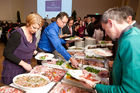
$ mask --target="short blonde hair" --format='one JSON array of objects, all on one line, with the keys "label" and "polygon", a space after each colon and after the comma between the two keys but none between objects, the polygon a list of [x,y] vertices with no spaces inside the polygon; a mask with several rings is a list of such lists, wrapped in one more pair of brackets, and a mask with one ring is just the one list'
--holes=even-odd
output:
[{"label": "short blonde hair", "polygon": [[33,13],[29,14],[26,18],[26,26],[29,26],[33,24],[38,24],[41,28],[43,26],[44,22],[43,18],[38,14],[36,13]]}]

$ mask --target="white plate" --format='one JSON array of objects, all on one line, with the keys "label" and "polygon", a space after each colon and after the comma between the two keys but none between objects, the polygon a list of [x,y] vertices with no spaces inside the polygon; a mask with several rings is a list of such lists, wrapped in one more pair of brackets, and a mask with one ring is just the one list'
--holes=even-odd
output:
[{"label": "white plate", "polygon": [[61,35],[64,37],[68,37],[72,35],[69,34],[68,34]]},{"label": "white plate", "polygon": [[83,51],[84,49],[85,48],[81,47],[72,46],[67,48],[70,50],[74,50],[74,51],[78,50],[79,51]]},{"label": "white plate", "polygon": [[88,56],[102,57],[108,57],[114,55],[108,50],[107,50],[99,48],[94,48],[96,49],[89,49],[85,50],[85,54]]},{"label": "white plate", "polygon": [[[52,68],[63,69],[63,67],[58,65],[53,64],[49,64],[45,62],[42,62],[42,65],[47,66]],[[62,65],[63,65],[63,64],[62,63]]]},{"label": "white plate", "polygon": [[82,40],[83,39],[79,37],[75,37],[75,38],[70,39],[72,38],[67,38],[64,40],[74,41],[78,40]]},{"label": "white plate", "polygon": [[[35,57],[35,59],[40,60],[51,60],[54,56],[54,55],[50,53],[45,53],[42,52],[38,53]],[[45,59],[41,59],[40,57],[44,57],[42,56],[46,56]]]},{"label": "white plate", "polygon": [[[83,79],[79,76],[81,76],[83,75],[83,71],[81,70],[69,70],[70,75],[75,78],[79,80]],[[92,81],[87,79],[87,81],[90,81],[95,83],[99,83],[101,79],[100,80],[100,76],[99,78],[96,74],[88,72],[96,77],[94,78],[98,81]]]},{"label": "white plate", "polygon": [[98,48],[97,49],[93,49],[93,53],[94,51],[95,55],[100,56],[106,56],[104,57],[112,56],[112,53],[106,50],[105,50]]},{"label": "white plate", "polygon": [[[43,88],[47,86],[50,82],[50,80],[46,77],[42,75],[34,74],[20,74],[16,76],[13,78],[13,84],[18,87],[24,90],[31,90]],[[22,77],[24,76],[38,76],[44,79],[48,82],[46,85],[38,87],[33,87],[35,88],[29,87],[25,87],[16,83],[17,78]]]},{"label": "white plate", "polygon": [[51,82],[46,86],[41,88],[29,90],[23,89],[19,87],[18,87],[12,83],[9,85],[15,88],[17,88],[21,90],[23,90],[27,93],[48,93],[53,87],[54,85],[55,87],[56,82]]}]

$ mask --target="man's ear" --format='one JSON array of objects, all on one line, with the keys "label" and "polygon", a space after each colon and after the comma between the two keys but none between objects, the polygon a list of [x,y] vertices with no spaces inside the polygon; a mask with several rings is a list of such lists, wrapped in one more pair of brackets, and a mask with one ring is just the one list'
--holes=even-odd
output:
[{"label": "man's ear", "polygon": [[112,28],[113,21],[110,19],[108,19],[108,23]]},{"label": "man's ear", "polygon": [[60,18],[59,18],[55,21],[60,22]]},{"label": "man's ear", "polygon": [[127,19],[127,21],[130,25],[132,22],[132,16],[128,16]]}]

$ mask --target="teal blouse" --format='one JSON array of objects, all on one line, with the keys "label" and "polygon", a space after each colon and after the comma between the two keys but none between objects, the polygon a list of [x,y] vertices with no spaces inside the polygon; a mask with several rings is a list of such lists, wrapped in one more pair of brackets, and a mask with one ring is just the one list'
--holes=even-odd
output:
[{"label": "teal blouse", "polygon": [[96,87],[95,87],[98,93],[140,93],[140,30],[138,28],[134,27],[128,29],[123,33],[119,39],[118,44],[118,48],[117,52],[116,57],[113,64],[113,73],[112,71],[113,79],[113,85],[109,85],[97,84]]}]

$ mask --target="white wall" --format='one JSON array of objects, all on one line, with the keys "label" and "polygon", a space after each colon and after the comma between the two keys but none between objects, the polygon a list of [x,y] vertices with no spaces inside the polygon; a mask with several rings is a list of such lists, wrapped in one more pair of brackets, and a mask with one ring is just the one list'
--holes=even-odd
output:
[{"label": "white wall", "polygon": [[[11,11],[12,11],[10,15],[8,16],[12,16],[12,22],[16,22],[17,20],[17,11],[20,11],[20,15],[21,19],[24,15],[23,13],[23,9],[24,3],[23,5],[24,1],[23,3],[24,0],[10,0],[11,4]],[[20,20],[23,21],[23,19]]]},{"label": "white wall", "polygon": [[[25,22],[25,19],[28,14],[32,12],[36,12],[37,10],[37,0],[0,0],[0,20],[10,20],[14,22],[16,22],[17,19],[16,14],[19,9],[21,16],[22,23],[23,22]],[[83,18],[84,16],[88,14],[92,14],[97,13],[97,12],[102,14],[103,12],[109,8],[116,6],[121,6],[123,0],[72,0],[72,11],[75,10],[76,10],[77,14],[77,16],[79,16]],[[138,10],[137,8],[136,1],[139,1],[137,0],[128,0],[133,2],[129,3],[132,5],[135,11],[137,11],[137,14],[140,15],[139,11],[140,9],[140,4],[137,6],[139,6]],[[137,19],[138,21],[138,17],[137,15]]]},{"label": "white wall", "polygon": [[9,21],[16,22],[17,18],[17,11],[20,11],[21,21],[24,22],[25,22],[25,19],[28,14],[32,12],[36,12],[36,8],[37,4],[36,5],[36,0],[0,0],[0,20],[8,20]]},{"label": "white wall", "polygon": [[116,6],[120,6],[121,5],[120,1],[122,0],[73,0],[73,3],[72,10],[76,10],[77,16],[83,17],[82,18],[88,14],[100,13],[101,14],[106,10],[109,8]]},{"label": "white wall", "polygon": [[0,21],[1,19],[4,20],[12,20],[12,16],[11,15],[12,11],[11,6],[11,0],[1,0],[0,3]]},{"label": "white wall", "polygon": [[136,14],[137,14],[136,17],[137,22],[140,24],[140,0],[139,0],[138,5],[137,11]]}]

